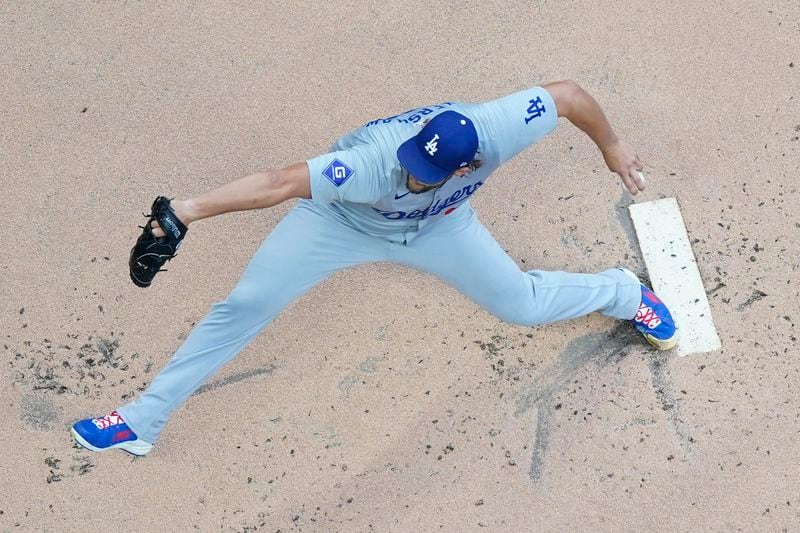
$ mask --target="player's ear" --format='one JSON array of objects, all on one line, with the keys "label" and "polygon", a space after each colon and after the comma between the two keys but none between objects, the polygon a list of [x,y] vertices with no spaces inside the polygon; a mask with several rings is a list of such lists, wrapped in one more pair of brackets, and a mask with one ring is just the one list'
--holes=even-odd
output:
[{"label": "player's ear", "polygon": [[460,168],[454,172],[454,175],[458,177],[462,177],[469,173],[470,172],[470,168],[471,167],[468,166]]}]

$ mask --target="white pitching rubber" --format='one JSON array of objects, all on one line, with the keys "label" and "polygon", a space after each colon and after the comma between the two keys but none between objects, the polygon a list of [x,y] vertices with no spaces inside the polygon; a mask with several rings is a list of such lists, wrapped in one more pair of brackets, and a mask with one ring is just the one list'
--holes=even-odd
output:
[{"label": "white pitching rubber", "polygon": [[678,328],[678,343],[675,351],[681,356],[718,350],[722,346],[714,324],[709,304],[687,233],[676,199],[668,198],[661,200],[632,204],[629,209],[654,292],[664,301],[672,314]]}]

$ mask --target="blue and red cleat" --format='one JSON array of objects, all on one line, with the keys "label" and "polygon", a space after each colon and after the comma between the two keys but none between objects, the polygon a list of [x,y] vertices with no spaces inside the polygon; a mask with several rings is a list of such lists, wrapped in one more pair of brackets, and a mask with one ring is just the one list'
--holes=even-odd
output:
[{"label": "blue and red cleat", "polygon": [[625,273],[639,282],[641,290],[641,300],[635,317],[629,321],[645,338],[650,344],[660,350],[670,350],[676,346],[678,337],[677,330],[672,316],[666,305],[646,286],[638,278],[634,273],[626,269],[621,269]]},{"label": "blue and red cleat", "polygon": [[145,455],[151,450],[153,445],[142,440],[130,429],[122,417],[116,410],[102,418],[90,418],[79,421],[72,426],[71,431],[74,438],[81,446],[96,452],[117,448],[139,456]]}]

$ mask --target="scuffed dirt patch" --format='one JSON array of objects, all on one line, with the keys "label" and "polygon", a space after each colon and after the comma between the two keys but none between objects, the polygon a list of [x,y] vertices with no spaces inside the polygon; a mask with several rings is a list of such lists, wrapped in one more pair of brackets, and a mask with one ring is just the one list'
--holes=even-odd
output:
[{"label": "scuffed dirt patch", "polygon": [[[112,332],[107,336],[90,335],[84,338],[77,334],[66,334],[64,339],[57,341],[46,338],[39,341],[24,341],[16,346],[3,345],[10,354],[8,361],[14,385],[38,393],[29,397],[23,405],[23,419],[38,420],[42,418],[41,413],[51,413],[56,408],[46,396],[64,394],[98,398],[108,389],[117,389],[121,400],[130,399],[135,393],[144,389],[150,378],[149,373],[152,367],[152,360],[121,347],[122,334],[116,335]],[[45,414],[43,418],[53,420],[52,414]],[[48,425],[46,422],[31,422],[35,425]]]}]

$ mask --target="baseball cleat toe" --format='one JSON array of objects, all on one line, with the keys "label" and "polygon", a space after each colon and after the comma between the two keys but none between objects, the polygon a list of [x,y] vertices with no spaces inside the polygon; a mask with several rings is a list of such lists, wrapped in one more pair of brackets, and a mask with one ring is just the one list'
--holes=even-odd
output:
[{"label": "baseball cleat toe", "polygon": [[627,275],[637,280],[640,284],[641,300],[634,318],[628,321],[644,336],[648,343],[660,350],[672,350],[677,344],[678,338],[677,329],[670,311],[661,299],[657,297],[653,291],[639,281],[635,274],[626,269],[621,269]]},{"label": "baseball cleat toe", "polygon": [[115,411],[110,414],[99,418],[88,418],[75,423],[71,429],[71,434],[78,444],[90,450],[98,452],[117,448],[138,456],[146,455],[151,450],[153,445],[139,438],[128,426],[121,416]]}]

